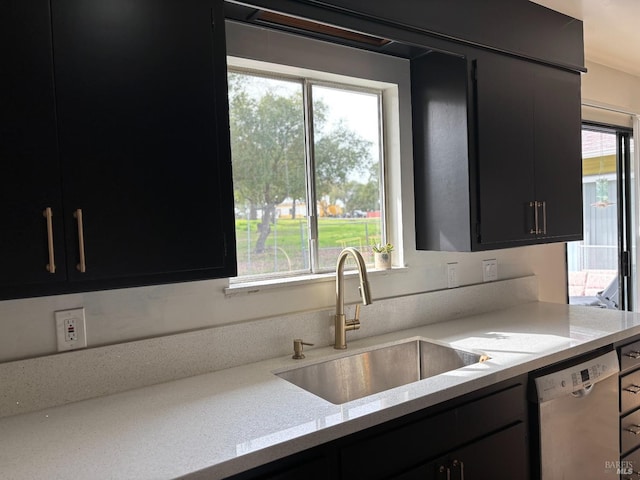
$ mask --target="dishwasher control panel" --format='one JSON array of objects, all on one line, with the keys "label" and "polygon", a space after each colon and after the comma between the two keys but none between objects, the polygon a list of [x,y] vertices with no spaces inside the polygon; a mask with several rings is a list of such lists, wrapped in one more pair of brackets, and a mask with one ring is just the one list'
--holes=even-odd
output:
[{"label": "dishwasher control panel", "polygon": [[560,366],[558,371],[542,376],[535,378],[536,391],[538,402],[542,403],[553,399],[572,394],[577,395],[585,394],[592,385],[619,372],[618,356],[614,350],[603,355],[588,361],[564,368]]}]

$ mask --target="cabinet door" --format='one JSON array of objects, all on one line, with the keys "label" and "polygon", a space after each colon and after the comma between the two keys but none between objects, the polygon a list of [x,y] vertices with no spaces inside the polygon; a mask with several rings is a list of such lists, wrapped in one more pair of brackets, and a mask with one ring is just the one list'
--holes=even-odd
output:
[{"label": "cabinet door", "polygon": [[479,57],[475,62],[476,131],[479,209],[478,217],[480,222],[479,243],[484,246],[522,242],[532,242],[533,215],[530,203],[535,200],[534,178],[533,91],[534,78],[531,65],[527,62],[503,56],[486,54]]},{"label": "cabinet door", "polygon": [[[484,246],[513,246],[550,241],[578,240],[582,238],[582,188],[580,130],[580,79],[579,74],[504,56],[483,54],[476,60],[476,98],[478,177],[480,234],[479,243]],[[538,202],[537,208],[531,202]]]},{"label": "cabinet door", "polygon": [[[0,285],[2,298],[18,285],[28,285],[35,290],[52,282],[60,282],[66,278],[63,245],[63,229],[54,105],[53,67],[49,0],[22,1],[18,0],[1,0],[0,5],[0,42],[3,46],[2,63],[0,79],[0,217]],[[52,253],[58,269],[46,268],[51,263],[48,242],[50,234],[54,240]],[[47,232],[47,222],[43,214],[46,208],[52,209],[51,232]]]},{"label": "cabinet door", "polygon": [[535,64],[535,89],[534,102],[536,199],[543,203],[540,220],[542,232],[540,237],[561,241],[581,240],[583,232],[582,197],[581,122],[580,76],[581,75]]},{"label": "cabinet door", "polygon": [[432,462],[427,463],[398,476],[394,476],[392,480],[511,480],[515,479],[526,480],[529,476],[527,432],[524,423],[520,423],[482,439],[451,453]]},{"label": "cabinet door", "polygon": [[[520,479],[525,480],[529,477],[528,450],[528,438],[525,425],[520,423],[459,450],[450,456],[453,458],[452,465],[452,478],[458,478],[466,480],[479,480],[483,479],[504,480]],[[457,464],[453,463],[457,459]]]},{"label": "cabinet door", "polygon": [[472,244],[472,233],[475,229],[476,219],[474,214],[476,190],[474,183],[469,180],[473,175],[468,137],[468,66],[466,58],[437,52],[431,52],[411,60],[411,94],[413,121],[415,214],[416,236],[416,248],[427,250],[470,251]]},{"label": "cabinet door", "polygon": [[491,433],[525,420],[527,413],[526,390],[523,383],[502,385],[502,389],[490,393],[485,391],[482,396],[436,414],[409,421],[406,417],[394,422],[389,422],[382,431],[344,446],[341,450],[341,473],[343,478],[351,478],[384,479],[392,477],[456,449],[463,445],[476,441]]},{"label": "cabinet door", "polygon": [[[226,90],[226,74],[222,2],[215,0],[197,0],[186,2],[166,0],[52,0],[56,88],[67,238],[69,276],[71,281],[97,281],[94,285],[116,286],[235,274],[235,251]],[[76,270],[82,245],[86,256],[86,272]],[[83,231],[73,214],[82,209]]]}]

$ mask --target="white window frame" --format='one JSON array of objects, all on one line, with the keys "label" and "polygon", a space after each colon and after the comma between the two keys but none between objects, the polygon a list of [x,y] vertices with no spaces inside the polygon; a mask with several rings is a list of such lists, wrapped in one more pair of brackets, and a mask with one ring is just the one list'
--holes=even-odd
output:
[{"label": "white window frame", "polygon": [[[296,78],[308,78],[311,83],[359,90],[381,92],[380,100],[381,132],[380,140],[381,158],[381,186],[382,230],[386,236],[386,240],[394,244],[394,270],[404,269],[404,233],[403,217],[413,214],[413,205],[407,204],[408,212],[401,209],[414,192],[402,187],[402,164],[400,152],[410,153],[410,138],[400,134],[401,125],[406,123],[405,113],[409,96],[408,69],[397,63],[403,60],[369,52],[356,51],[355,55],[369,56],[372,60],[351,59],[349,54],[343,58],[339,55],[328,55],[319,49],[318,53],[302,48],[305,53],[302,66],[291,66],[295,62],[290,59],[291,48],[279,48],[273,37],[281,36],[291,44],[285,33],[266,31],[260,28],[227,20],[227,47],[229,54],[227,61],[229,69],[265,74],[269,77]],[[249,276],[230,279],[229,287],[225,289],[227,295],[245,292],[251,293],[267,289],[334,279],[333,270],[325,270],[314,273],[269,278]],[[330,48],[354,50],[331,44]],[[298,41],[314,41],[293,37]],[[400,85],[405,93],[401,95],[399,91]],[[361,78],[359,70],[365,72]],[[404,127],[410,129],[410,123]],[[233,41],[229,42],[230,34]]]}]

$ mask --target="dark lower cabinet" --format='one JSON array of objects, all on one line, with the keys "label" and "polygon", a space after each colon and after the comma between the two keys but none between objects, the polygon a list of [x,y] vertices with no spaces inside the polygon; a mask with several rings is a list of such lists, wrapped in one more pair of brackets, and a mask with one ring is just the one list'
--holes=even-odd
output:
[{"label": "dark lower cabinet", "polygon": [[307,478],[333,480],[363,479],[368,480],[387,479],[410,480],[414,479],[499,480],[527,480],[530,476],[528,420],[528,406],[526,396],[526,375],[466,395],[448,402],[394,420],[239,475],[231,478],[235,480],[272,479]]},{"label": "dark lower cabinet", "polygon": [[640,338],[635,337],[616,344],[620,365],[619,381],[620,445],[620,463],[612,461],[607,470],[608,471],[620,473],[620,478],[626,480],[639,479],[640,471],[640,441],[638,427],[640,420],[640,400],[638,396],[640,380]]},{"label": "dark lower cabinet", "polygon": [[[18,46],[11,56],[0,94],[2,199],[0,210],[6,220],[0,242],[0,298],[6,298],[231,276],[236,274],[233,196],[229,142],[223,2],[219,0],[196,0],[185,3],[168,0],[56,0],[28,2],[0,2],[3,43]],[[55,256],[56,269],[46,268]],[[50,219],[42,215],[49,207]]]},{"label": "dark lower cabinet", "polygon": [[503,480],[524,479],[529,478],[527,454],[527,435],[524,423],[520,423],[495,433],[433,461],[402,474],[392,477],[395,480]]},{"label": "dark lower cabinet", "polygon": [[[364,478],[372,480],[391,478],[416,468],[420,468],[446,456],[454,461],[457,457],[452,453],[476,444],[480,450],[483,440],[502,430],[515,425],[523,425],[514,435],[520,435],[519,442],[512,444],[521,462],[522,471],[528,472],[527,407],[525,381],[520,381],[502,384],[476,393],[470,398],[462,399],[442,411],[427,410],[386,424],[378,433],[359,439],[341,449],[341,468],[342,478]],[[498,464],[502,459],[502,450],[497,450],[487,455],[486,462]],[[466,455],[472,455],[470,449]]]}]

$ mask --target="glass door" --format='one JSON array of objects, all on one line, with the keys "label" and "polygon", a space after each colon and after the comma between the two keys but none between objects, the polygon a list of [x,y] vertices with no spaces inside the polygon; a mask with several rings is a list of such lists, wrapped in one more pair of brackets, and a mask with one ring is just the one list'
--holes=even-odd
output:
[{"label": "glass door", "polygon": [[568,292],[570,304],[596,306],[594,307],[631,310],[628,293],[631,289],[630,247],[631,243],[631,177],[631,130],[584,123],[582,133],[583,201],[583,222],[584,237],[582,241],[567,243]]}]

